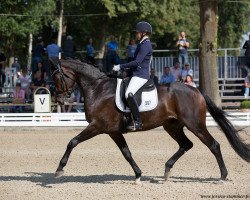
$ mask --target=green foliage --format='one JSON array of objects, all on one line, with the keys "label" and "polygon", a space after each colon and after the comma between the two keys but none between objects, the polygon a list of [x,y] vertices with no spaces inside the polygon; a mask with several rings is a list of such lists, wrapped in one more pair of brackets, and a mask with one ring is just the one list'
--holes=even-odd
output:
[{"label": "green foliage", "polygon": [[222,48],[230,48],[239,47],[239,42],[242,38],[242,34],[249,30],[250,26],[249,27],[250,13],[250,4],[245,2],[226,2],[223,0],[219,0],[218,3],[219,16],[218,27],[218,37],[219,47]]},{"label": "green foliage", "polygon": [[246,100],[244,101],[242,101],[240,105],[240,108],[243,109],[250,109],[250,101]]},{"label": "green foliage", "polygon": [[27,54],[24,50],[25,47],[27,49],[29,35],[30,33],[37,34],[43,26],[47,24],[52,20],[53,16],[46,14],[51,14],[55,9],[55,2],[52,0],[46,0],[42,1],[34,0],[25,0],[21,1],[21,0],[16,1],[10,0],[1,1],[0,8],[1,12],[0,21],[0,25],[1,29],[0,30],[1,46],[5,51],[7,55],[13,54],[13,49],[16,54],[23,54],[24,52]]},{"label": "green foliage", "polygon": [[[84,0],[74,0],[68,1],[64,0],[64,22],[67,28],[67,34],[72,35],[79,48],[83,49],[87,42],[87,38],[93,37],[95,49],[100,49],[104,38],[106,42],[110,34],[116,35],[121,49],[126,46],[131,36],[133,36],[132,30],[137,22],[143,20],[147,21],[152,24],[154,33],[151,40],[157,44],[157,49],[176,49],[175,43],[180,32],[185,31],[188,38],[191,42],[191,48],[198,48],[198,44],[200,35],[200,26],[199,5],[198,0],[115,0]],[[7,50],[12,46],[14,46],[16,53],[24,52],[25,47],[27,50],[28,37],[29,33],[33,33],[34,35],[43,34],[47,45],[52,31],[56,31],[58,25],[59,1],[51,0],[19,0],[15,1],[11,0],[6,0],[0,2],[0,9],[2,14],[13,14],[11,15],[0,15],[0,30],[1,46]],[[218,0],[218,48],[231,47],[238,47],[241,36],[247,30],[250,17],[250,4],[246,3],[221,0]]]},{"label": "green foliage", "polygon": [[75,34],[74,37],[78,44],[85,45],[87,38],[91,36],[94,38],[94,42],[100,41],[102,36],[108,40],[108,36],[112,34],[116,35],[120,43],[120,47],[124,48],[132,34],[131,30],[133,30],[135,25],[138,21],[145,20],[152,24],[154,33],[152,37],[153,41],[160,45],[156,48],[171,49],[175,49],[175,43],[180,31],[185,30],[191,41],[192,47],[195,47],[197,43],[196,41],[199,35],[199,8],[197,4],[190,6],[191,0],[182,1],[176,0],[133,0],[135,1],[127,0],[101,0],[93,2],[93,1],[88,0],[81,4],[80,1],[68,2],[65,6],[65,12],[77,14],[86,13],[86,14],[91,13],[107,14],[108,15],[95,16],[65,17],[67,28],[67,32],[71,34]]}]

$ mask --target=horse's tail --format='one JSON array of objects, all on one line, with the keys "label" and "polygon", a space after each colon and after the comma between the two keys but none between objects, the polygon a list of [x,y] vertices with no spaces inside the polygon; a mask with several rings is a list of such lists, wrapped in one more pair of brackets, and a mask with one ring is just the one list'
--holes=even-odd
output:
[{"label": "horse's tail", "polygon": [[234,127],[232,124],[226,117],[227,114],[222,110],[215,105],[214,103],[207,95],[203,94],[203,96],[205,99],[207,106],[209,112],[216,122],[219,125],[226,136],[228,140],[232,147],[239,156],[245,160],[245,161],[250,162],[250,148],[249,144],[247,144],[241,141],[241,139],[238,134],[238,132]]}]

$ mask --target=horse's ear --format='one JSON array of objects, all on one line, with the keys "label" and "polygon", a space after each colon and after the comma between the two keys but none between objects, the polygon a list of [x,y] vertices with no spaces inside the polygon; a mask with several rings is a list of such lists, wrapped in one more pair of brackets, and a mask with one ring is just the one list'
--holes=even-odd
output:
[{"label": "horse's ear", "polygon": [[55,57],[51,57],[50,59],[49,57],[49,65],[52,70],[58,69],[58,66],[62,66],[61,65],[59,58]]}]

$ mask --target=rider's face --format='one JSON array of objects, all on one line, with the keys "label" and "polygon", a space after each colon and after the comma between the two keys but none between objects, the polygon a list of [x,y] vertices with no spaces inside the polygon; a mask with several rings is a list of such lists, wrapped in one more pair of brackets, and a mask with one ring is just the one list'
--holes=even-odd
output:
[{"label": "rider's face", "polygon": [[138,39],[140,41],[142,38],[142,33],[140,32],[136,32],[137,41]]}]

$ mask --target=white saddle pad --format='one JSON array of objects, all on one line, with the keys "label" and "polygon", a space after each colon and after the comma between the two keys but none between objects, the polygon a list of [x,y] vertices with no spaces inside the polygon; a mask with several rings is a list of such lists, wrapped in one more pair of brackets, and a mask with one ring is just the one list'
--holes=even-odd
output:
[{"label": "white saddle pad", "polygon": [[[142,94],[142,99],[141,104],[139,107],[139,111],[141,112],[153,110],[157,105],[158,103],[158,98],[157,89],[155,88],[154,90],[150,91],[143,91]],[[127,106],[126,108],[120,96],[120,87],[122,80],[123,79],[117,79],[116,97],[115,100],[117,108],[123,112],[130,112],[130,110]]]}]

